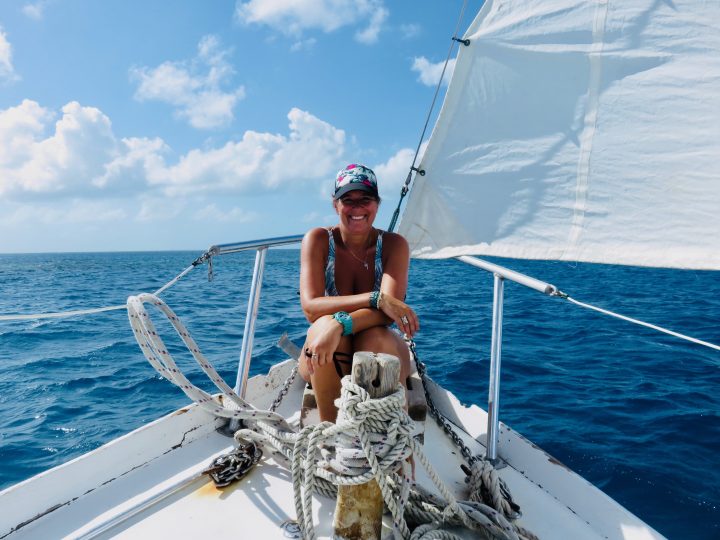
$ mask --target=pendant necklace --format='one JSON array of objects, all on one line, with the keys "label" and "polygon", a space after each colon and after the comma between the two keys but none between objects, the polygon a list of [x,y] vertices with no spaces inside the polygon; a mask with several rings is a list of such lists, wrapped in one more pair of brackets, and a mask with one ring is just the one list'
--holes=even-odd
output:
[{"label": "pendant necklace", "polygon": [[366,270],[368,269],[367,256],[366,254],[365,260],[361,259],[355,255],[351,249],[346,245],[347,250],[348,250],[353,257],[354,258],[359,262],[363,264],[363,265]]}]

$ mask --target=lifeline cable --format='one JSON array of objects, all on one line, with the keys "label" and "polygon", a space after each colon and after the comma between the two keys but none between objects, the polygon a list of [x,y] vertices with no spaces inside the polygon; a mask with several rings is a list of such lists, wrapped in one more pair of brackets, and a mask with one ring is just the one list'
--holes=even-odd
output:
[{"label": "lifeline cable", "polygon": [[[31,320],[57,318],[64,318],[81,315],[85,315],[118,310],[126,309],[126,304],[79,310],[73,310],[61,312],[56,312],[32,314],[20,314],[0,315],[0,321],[10,321]],[[199,264],[200,264],[202,257],[200,257],[179,274],[160,288],[156,290],[153,294],[157,296],[172,286]]]},{"label": "lifeline cable", "polygon": [[[389,226],[387,231],[392,232],[396,226],[402,201],[409,191],[409,186],[412,179],[412,172],[417,170],[415,166],[427,129],[444,77],[450,58],[456,42],[462,42],[456,37],[462,21],[468,0],[464,0],[447,55],[430,107],[428,111],[423,129],[415,152],[411,166],[401,191],[400,199],[394,212]],[[469,43],[461,41],[466,45]]]},{"label": "lifeline cable", "polygon": [[562,298],[569,301],[574,304],[591,310],[639,325],[697,344],[720,351],[720,346],[683,334],[649,323],[623,315],[595,306],[578,301],[564,294],[557,294]]}]

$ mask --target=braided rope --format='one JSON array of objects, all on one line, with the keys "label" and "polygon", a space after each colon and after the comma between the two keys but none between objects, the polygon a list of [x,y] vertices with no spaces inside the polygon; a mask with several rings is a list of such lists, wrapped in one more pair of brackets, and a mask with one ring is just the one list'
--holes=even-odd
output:
[{"label": "braided rope", "polygon": [[[502,513],[480,502],[458,501],[444,484],[413,436],[413,422],[404,410],[405,397],[402,385],[385,398],[372,399],[367,391],[350,381],[350,377],[343,377],[337,423],[324,422],[295,433],[285,419],[277,413],[257,409],[237,395],[224,381],[203,354],[181,321],[163,301],[153,294],[145,293],[128,299],[127,307],[130,323],[144,356],[159,374],[181,388],[185,394],[202,408],[216,416],[241,420],[246,427],[235,434],[237,441],[250,440],[270,449],[270,454],[290,463],[296,513],[305,538],[309,540],[316,538],[312,517],[312,495],[316,492],[329,497],[336,495],[338,485],[359,485],[375,479],[393,519],[395,531],[403,538],[416,540],[453,539],[457,537],[439,526],[461,526],[478,532],[489,538],[507,540],[532,540],[535,536],[509,522]],[[145,307],[144,303],[151,303],[166,315],[175,330],[203,371],[222,393],[222,401],[192,384],[179,369],[156,330]],[[440,493],[441,498],[430,495],[418,486],[412,486],[410,467],[406,459],[413,454]],[[431,525],[411,533],[406,520]]]}]

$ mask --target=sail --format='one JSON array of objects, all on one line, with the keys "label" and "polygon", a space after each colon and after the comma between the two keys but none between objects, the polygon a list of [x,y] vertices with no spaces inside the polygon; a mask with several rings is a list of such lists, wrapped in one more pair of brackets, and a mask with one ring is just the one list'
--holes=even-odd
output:
[{"label": "sail", "polygon": [[408,239],[414,257],[437,258],[471,254],[685,268],[720,269],[720,0],[487,0],[464,37],[470,40],[470,46],[460,46],[454,74],[420,167],[426,175],[416,175],[399,230]]}]

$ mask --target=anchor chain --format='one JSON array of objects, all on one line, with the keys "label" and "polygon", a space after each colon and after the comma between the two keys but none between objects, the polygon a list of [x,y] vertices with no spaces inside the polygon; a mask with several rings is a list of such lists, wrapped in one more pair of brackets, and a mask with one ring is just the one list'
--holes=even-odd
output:
[{"label": "anchor chain", "polygon": [[235,481],[242,479],[255,465],[259,461],[263,454],[262,450],[253,442],[247,442],[228,454],[222,455],[215,459],[209,467],[201,472],[210,476],[218,488],[225,487]]},{"label": "anchor chain", "polygon": [[474,456],[471,450],[463,441],[454,429],[453,425],[437,408],[427,388],[426,371],[426,365],[418,358],[414,341],[407,340],[408,346],[413,356],[417,371],[423,383],[423,388],[428,408],[431,414],[441,426],[445,432],[459,449],[470,467],[477,461],[481,460],[482,456]]}]

